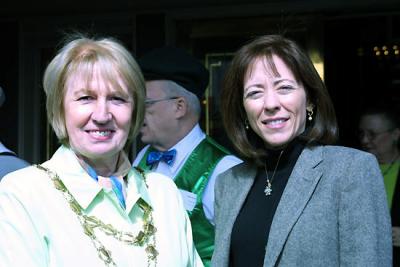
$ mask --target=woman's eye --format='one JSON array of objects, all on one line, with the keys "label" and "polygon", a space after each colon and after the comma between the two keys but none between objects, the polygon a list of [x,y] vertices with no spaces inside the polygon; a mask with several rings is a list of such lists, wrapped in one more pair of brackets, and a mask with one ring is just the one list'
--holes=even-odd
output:
[{"label": "woman's eye", "polygon": [[245,98],[257,98],[261,96],[262,96],[262,91],[250,91],[246,93]]},{"label": "woman's eye", "polygon": [[81,101],[89,101],[93,99],[91,96],[85,95],[86,96],[81,96],[76,100]]},{"label": "woman's eye", "polygon": [[292,86],[282,86],[280,87],[279,88],[279,89],[284,90],[291,90],[295,88]]},{"label": "woman's eye", "polygon": [[278,87],[277,90],[282,93],[288,93],[295,89],[295,87],[290,85],[285,85]]},{"label": "woman's eye", "polygon": [[110,98],[112,99],[111,100],[114,102],[120,103],[124,103],[128,101],[123,97],[118,96],[114,96]]}]

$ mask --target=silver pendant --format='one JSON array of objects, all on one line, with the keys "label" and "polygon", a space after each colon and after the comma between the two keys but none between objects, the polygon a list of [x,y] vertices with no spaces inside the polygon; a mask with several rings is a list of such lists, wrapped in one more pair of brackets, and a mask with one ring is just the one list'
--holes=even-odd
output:
[{"label": "silver pendant", "polygon": [[264,192],[266,196],[270,196],[272,192],[271,184],[268,179],[267,183],[266,188],[265,186]]}]

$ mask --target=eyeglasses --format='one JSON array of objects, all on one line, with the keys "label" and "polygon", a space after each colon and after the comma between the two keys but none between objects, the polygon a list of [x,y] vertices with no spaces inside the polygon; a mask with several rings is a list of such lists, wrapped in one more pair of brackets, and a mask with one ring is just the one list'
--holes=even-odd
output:
[{"label": "eyeglasses", "polygon": [[158,102],[172,100],[180,98],[178,97],[165,97],[167,98],[155,99],[146,99],[145,102],[146,107],[148,107]]},{"label": "eyeglasses", "polygon": [[365,130],[367,131],[360,130],[358,134],[359,138],[361,139],[365,137],[369,140],[373,140],[377,138],[379,135],[390,132],[394,129],[389,129],[384,131],[378,132],[371,131],[369,130]]}]

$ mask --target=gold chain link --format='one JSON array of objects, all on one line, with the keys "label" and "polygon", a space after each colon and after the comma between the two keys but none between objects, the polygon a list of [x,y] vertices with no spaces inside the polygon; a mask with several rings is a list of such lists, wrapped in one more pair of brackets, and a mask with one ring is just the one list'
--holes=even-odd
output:
[{"label": "gold chain link", "polygon": [[[110,224],[106,224],[96,217],[83,214],[82,208],[66,187],[57,174],[46,168],[41,165],[34,165],[39,169],[45,171],[53,182],[56,189],[60,191],[68,202],[72,211],[76,214],[85,234],[91,239],[98,253],[99,258],[104,262],[106,266],[117,266],[112,258],[111,252],[99,241],[95,233],[95,229],[98,229],[107,235],[113,237],[119,241],[129,245],[140,246],[146,245],[145,251],[147,255],[147,259],[148,267],[157,265],[157,260],[158,252],[156,248],[156,228],[153,224],[152,208],[141,198],[138,200],[138,204],[143,213],[143,228],[136,236],[129,232],[121,231],[116,229]],[[141,175],[147,187],[146,178],[144,173],[141,169],[136,168]]]}]

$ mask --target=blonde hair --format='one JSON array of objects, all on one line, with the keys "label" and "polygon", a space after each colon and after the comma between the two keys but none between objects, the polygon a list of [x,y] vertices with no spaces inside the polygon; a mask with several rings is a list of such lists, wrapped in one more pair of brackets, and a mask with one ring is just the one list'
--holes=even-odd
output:
[{"label": "blonde hair", "polygon": [[78,75],[86,79],[86,83],[89,84],[94,75],[94,70],[98,69],[102,78],[111,86],[117,90],[121,90],[125,89],[131,94],[133,98],[132,121],[127,143],[125,147],[135,138],[143,122],[144,116],[145,82],[139,66],[127,49],[116,40],[111,38],[103,38],[99,39],[89,38],[82,35],[75,35],[62,47],[46,68],[43,81],[43,86],[47,97],[46,104],[48,120],[52,126],[54,131],[60,142],[67,145],[69,140],[65,123],[64,104],[65,88],[67,80],[74,76]]}]

